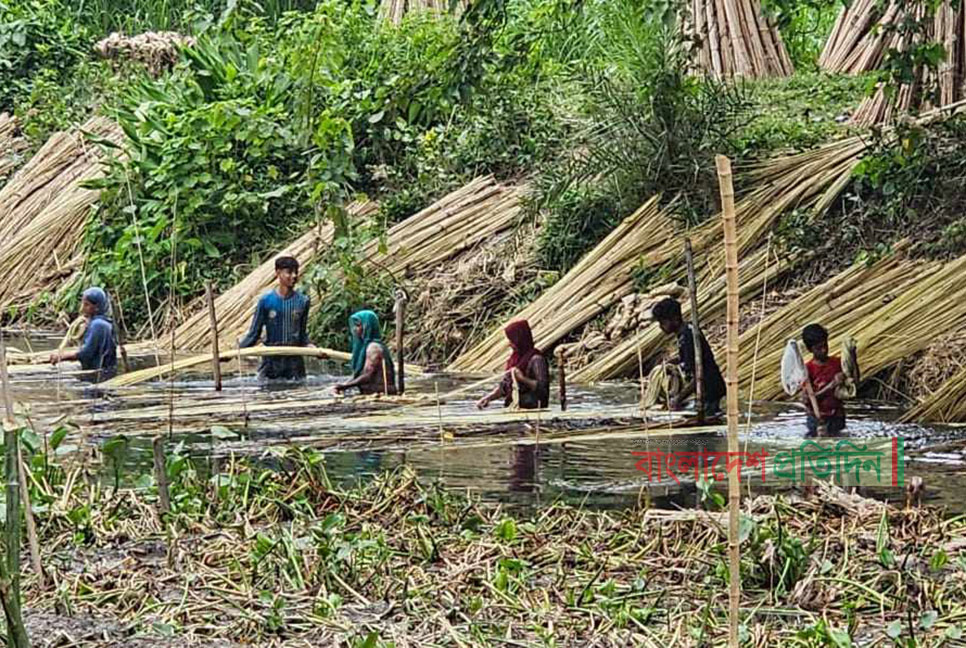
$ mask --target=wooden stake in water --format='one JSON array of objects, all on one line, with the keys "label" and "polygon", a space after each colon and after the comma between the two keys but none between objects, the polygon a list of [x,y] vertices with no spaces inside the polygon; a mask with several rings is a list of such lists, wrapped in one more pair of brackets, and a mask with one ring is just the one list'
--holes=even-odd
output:
[{"label": "wooden stake in water", "polygon": [[206,298],[210,322],[211,332],[212,354],[212,365],[214,380],[214,387],[216,391],[222,391],[222,380],[220,364],[218,329],[212,285],[209,280],[206,284]]},{"label": "wooden stake in water", "polygon": [[565,349],[562,347],[557,350],[558,362],[559,396],[561,411],[567,411],[567,396],[566,373],[566,354]]},{"label": "wooden stake in water", "polygon": [[[722,208],[725,248],[725,261],[727,292],[727,374],[726,378],[727,392],[727,444],[729,453],[739,453],[738,440],[739,413],[738,408],[738,349],[739,295],[737,239],[731,164],[727,157],[718,154],[716,161]],[[740,561],[738,535],[740,502],[739,475],[740,466],[734,465],[728,472],[729,512],[728,543],[729,569],[729,648],[739,648],[738,635],[740,592]]]},{"label": "wooden stake in water", "polygon": [[169,492],[166,471],[166,460],[164,450],[164,438],[159,435],[154,437],[152,446],[154,471],[159,497],[159,513],[163,515],[171,511]]},{"label": "wooden stake in water", "polygon": [[697,418],[699,423],[704,423],[703,351],[701,343],[701,333],[699,317],[696,282],[692,250],[690,239],[685,238],[685,257],[687,269],[690,302],[691,320],[695,365],[694,371],[695,391],[695,402],[697,410]]},{"label": "wooden stake in water", "polygon": [[395,295],[395,303],[394,307],[395,315],[395,329],[397,362],[396,371],[397,393],[403,396],[405,389],[405,356],[404,339],[405,309],[407,298],[406,292],[401,289],[397,289]]},{"label": "wooden stake in water", "polygon": [[38,579],[38,584],[42,590],[45,586],[45,582],[35,521],[30,500],[30,494],[26,477],[26,467],[23,461],[22,449],[18,446],[19,485],[21,497],[21,503],[24,509],[24,515],[31,558],[32,567]]},{"label": "wooden stake in water", "polygon": [[2,421],[6,454],[5,476],[6,480],[6,511],[5,538],[6,554],[0,565],[0,599],[7,622],[8,645],[17,648],[29,648],[30,644],[23,623],[20,604],[20,547],[21,543],[20,522],[19,433],[14,416],[12,392],[8,378],[5,341],[0,332],[0,388],[2,388],[5,413]]}]

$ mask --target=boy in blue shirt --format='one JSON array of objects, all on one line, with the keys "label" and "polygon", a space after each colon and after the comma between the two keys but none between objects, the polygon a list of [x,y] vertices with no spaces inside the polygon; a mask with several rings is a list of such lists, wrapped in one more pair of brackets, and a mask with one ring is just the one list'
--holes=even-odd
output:
[{"label": "boy in blue shirt", "polygon": [[84,291],[81,301],[81,314],[88,320],[81,347],[76,351],[63,353],[57,352],[51,355],[49,360],[53,364],[63,361],[79,361],[83,370],[91,372],[82,376],[81,379],[97,383],[112,378],[116,373],[117,364],[116,357],[116,338],[114,325],[109,315],[109,303],[105,291],[98,287],[91,287]]},{"label": "boy in blue shirt", "polygon": [[[299,271],[298,261],[294,257],[284,256],[276,259],[275,270],[278,286],[261,297],[257,303],[251,326],[247,334],[239,342],[239,348],[251,347],[258,343],[264,329],[264,345],[269,346],[311,346],[307,332],[307,323],[310,304],[309,296],[295,290]],[[264,356],[261,361],[258,372],[260,381],[285,380],[301,381],[306,375],[303,356]]]}]

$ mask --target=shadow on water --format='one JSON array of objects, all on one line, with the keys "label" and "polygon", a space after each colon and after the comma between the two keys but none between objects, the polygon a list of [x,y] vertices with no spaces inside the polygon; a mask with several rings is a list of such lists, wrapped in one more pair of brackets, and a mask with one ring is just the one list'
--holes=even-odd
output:
[{"label": "shadow on water", "polygon": [[[226,363],[223,392],[214,393],[212,381],[201,372],[118,390],[105,398],[64,371],[47,369],[14,374],[14,396],[37,414],[34,418],[45,426],[68,418],[91,432],[91,439],[102,440],[121,434],[131,438],[125,458],[125,483],[133,483],[151,468],[151,437],[168,433],[168,414],[174,412],[170,431],[196,459],[199,470],[205,471],[211,453],[241,452],[256,455],[269,448],[283,449],[288,445],[318,446],[318,442],[349,433],[356,442],[325,447],[327,471],[336,482],[349,484],[402,465],[410,465],[427,481],[439,480],[449,487],[517,507],[539,507],[559,500],[601,508],[620,508],[644,502],[663,507],[693,507],[703,495],[693,479],[650,481],[636,467],[633,452],[649,449],[669,451],[726,451],[724,431],[669,434],[659,439],[647,434],[607,438],[606,434],[558,442],[534,443],[532,426],[512,431],[499,443],[398,442],[383,448],[366,448],[365,435],[375,435],[376,419],[343,410],[327,411],[326,406],[337,402],[330,389],[344,376],[344,367],[335,362],[309,361],[307,384],[277,389],[261,389],[255,379],[256,361]],[[851,403],[847,437],[856,439],[902,436],[907,452],[906,479],[917,475],[925,481],[925,501],[966,513],[966,431],[955,428],[896,424],[897,410],[873,404]],[[740,438],[743,450],[773,452],[796,447],[803,441],[805,426],[804,412],[791,403],[755,403],[750,425],[743,414]],[[447,375],[409,376],[407,396],[426,396],[430,404],[418,411],[437,415],[449,424],[477,414],[474,404],[485,388],[434,403],[433,397],[473,383],[474,378]],[[592,387],[570,386],[568,412],[598,417],[633,410],[639,393],[635,383],[606,383]],[[742,475],[742,496],[793,488]],[[60,337],[33,335],[27,340],[13,340],[11,344],[36,350],[56,347]],[[859,487],[862,494],[899,501],[905,496],[901,488]],[[223,417],[178,418],[180,414],[213,406],[227,408]],[[210,432],[214,425],[239,437],[238,443],[214,438]],[[382,417],[380,435],[394,431],[392,417]],[[269,406],[262,412],[252,412],[259,406]]]}]

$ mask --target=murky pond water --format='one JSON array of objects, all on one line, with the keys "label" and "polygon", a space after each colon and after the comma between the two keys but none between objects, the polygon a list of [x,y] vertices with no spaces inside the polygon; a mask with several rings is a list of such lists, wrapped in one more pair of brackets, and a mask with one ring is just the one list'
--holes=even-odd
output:
[{"label": "murky pond water", "polygon": [[[558,500],[601,507],[625,506],[645,497],[659,506],[693,506],[701,494],[692,479],[648,481],[647,475],[635,469],[635,452],[653,447],[671,451],[726,451],[723,428],[669,430],[661,418],[651,419],[645,431],[637,415],[638,388],[632,382],[570,387],[568,412],[563,416],[554,402],[551,412],[525,419],[500,412],[496,404],[482,417],[473,404],[487,387],[472,387],[476,378],[449,375],[409,376],[406,397],[395,401],[347,401],[333,395],[332,386],[341,379],[342,367],[333,362],[309,361],[309,379],[304,386],[267,390],[257,385],[254,360],[238,367],[236,362],[225,364],[224,391],[214,392],[212,380],[200,372],[104,393],[81,382],[67,368],[19,367],[12,372],[14,397],[26,406],[35,424],[46,430],[68,419],[79,427],[78,434],[91,443],[118,435],[130,436],[129,471],[150,470],[150,439],[161,433],[184,441],[189,451],[203,461],[208,455],[257,454],[294,445],[324,449],[330,476],[343,482],[365,479],[378,472],[404,464],[412,465],[423,478],[516,506],[538,506]],[[897,411],[872,404],[851,403],[847,436],[855,438],[903,437],[907,452],[906,477],[919,476],[926,482],[925,501],[948,507],[951,512],[966,512],[966,430],[950,427],[926,427],[894,423]],[[805,427],[804,412],[789,403],[755,403],[749,423],[743,416],[741,443],[748,451],[789,449],[801,443]],[[36,350],[56,347],[58,337],[33,335],[10,342],[16,348]],[[901,489],[863,486],[863,493],[900,500],[905,496]],[[773,490],[777,486],[743,478],[743,493]],[[554,418],[554,433],[541,432],[541,416]],[[622,425],[610,430],[601,427],[601,419],[619,420]],[[137,358],[132,363],[154,363],[152,358]]]}]

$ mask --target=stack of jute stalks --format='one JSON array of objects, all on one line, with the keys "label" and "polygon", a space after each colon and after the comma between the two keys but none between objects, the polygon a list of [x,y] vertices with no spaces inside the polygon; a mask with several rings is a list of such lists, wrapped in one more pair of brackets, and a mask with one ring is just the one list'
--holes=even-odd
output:
[{"label": "stack of jute stalks", "polygon": [[119,144],[122,138],[122,131],[112,121],[95,116],[78,129],[54,134],[37,153],[0,191],[0,310],[23,306],[40,293],[58,286],[81,267],[79,245],[92,205],[98,198],[98,192],[80,187],[81,182],[102,176],[103,148],[86,141],[84,132]]},{"label": "stack of jute stalks", "polygon": [[695,64],[703,71],[717,78],[729,78],[734,77],[757,78],[780,76],[789,76],[794,73],[794,68],[777,27],[762,12],[759,0],[690,0],[691,14],[688,18],[686,30],[691,32],[698,45],[695,54]]},{"label": "stack of jute stalks", "polygon": [[[770,227],[786,209],[811,208],[816,214],[826,210],[846,185],[852,170],[866,146],[857,138],[851,138],[798,155],[776,159],[747,171],[742,178],[755,186],[736,206],[739,251],[742,257],[761,246]],[[645,360],[659,349],[660,332],[655,324],[642,330],[638,335],[619,344],[573,375],[573,380],[589,382],[637,374],[639,349]],[[707,268],[701,280],[702,284],[719,279],[723,271],[722,232],[717,219],[713,219],[692,233],[692,242],[699,268]],[[653,267],[668,263],[675,264],[674,276],[683,278],[682,240],[673,237],[662,247]],[[757,289],[746,290],[745,283],[750,281],[752,286],[763,285],[774,272],[764,270],[769,264],[762,262],[757,272],[749,270],[755,265],[742,265],[742,293],[745,299],[757,294]],[[701,298],[702,319],[712,316]],[[723,302],[715,303],[716,313],[725,307]]]},{"label": "stack of jute stalks", "polygon": [[0,113],[0,186],[20,162],[23,151],[28,147],[28,142],[20,135],[18,119],[6,113]]},{"label": "stack of jute stalks", "polygon": [[[757,365],[756,395],[766,399],[780,395],[779,368],[785,340],[799,337],[802,326],[814,322],[819,322],[831,332],[830,347],[836,350],[845,336],[855,337],[863,376],[871,377],[928,347],[935,337],[966,323],[966,284],[961,280],[966,267],[966,256],[945,264],[934,262],[913,263],[903,259],[903,246],[899,245],[896,252],[870,267],[858,266],[846,270],[827,284],[807,293],[767,319],[761,327],[761,349]],[[754,331],[748,331],[746,349],[742,351],[741,383],[747,388],[754,368],[752,360]]]},{"label": "stack of jute stalks", "polygon": [[[374,240],[365,246],[362,255],[362,265],[387,272],[398,278],[408,273],[431,268],[459,253],[511,229],[519,218],[524,187],[506,187],[496,182],[491,175],[476,179],[391,228],[386,235],[385,252],[381,251],[379,240]],[[220,336],[230,345],[244,334],[250,322],[257,296],[271,287],[274,281],[274,256],[215,301],[215,308]],[[207,312],[201,309],[174,331],[175,346],[180,349],[202,349],[210,344],[210,328]],[[306,234],[283,252],[297,257],[303,266],[316,260],[322,249],[331,242],[332,228],[322,224]],[[357,203],[350,207],[350,212],[359,217],[372,213],[375,207],[372,203]],[[170,346],[171,334],[167,331],[159,342],[161,346]],[[146,343],[140,346],[153,347],[155,343]],[[313,300],[325,297],[312,294]]]},{"label": "stack of jute stalks", "polygon": [[942,386],[904,415],[902,421],[907,422],[926,422],[949,423],[966,421],[966,366],[940,385]]},{"label": "stack of jute stalks", "polygon": [[[535,340],[543,347],[549,347],[607,309],[633,290],[632,269],[642,256],[649,258],[654,251],[660,249],[673,232],[673,227],[668,215],[658,208],[658,198],[656,195],[625,220],[561,279],[535,301],[516,314],[512,319],[525,319],[530,322]],[[478,344],[456,359],[448,369],[452,371],[483,372],[498,371],[509,352],[508,343],[503,334],[502,327],[498,327]]]},{"label": "stack of jute stalks", "polygon": [[[301,272],[305,273],[313,266],[319,255],[331,244],[333,233],[332,223],[321,223],[313,227],[294,242],[260,265],[234,286],[217,297],[214,303],[218,321],[219,333],[233,340],[242,336],[253,312],[255,301],[275,283],[275,257],[280,256],[292,256],[299,260]],[[201,349],[210,344],[210,323],[206,305],[200,301],[194,305],[194,313],[175,330],[175,340],[177,347],[187,349]],[[346,210],[351,218],[362,218],[373,215],[377,209],[377,205],[369,200],[350,204]]]},{"label": "stack of jute stalks", "polygon": [[[943,45],[946,55],[935,73],[922,65],[916,70],[917,78],[913,83],[901,85],[894,100],[887,96],[881,87],[875,95],[864,100],[852,118],[856,124],[870,125],[889,121],[899,114],[915,109],[928,109],[934,104],[932,88],[938,89],[938,106],[948,105],[965,97],[963,81],[963,66],[966,61],[966,15],[960,3],[954,6],[950,0],[943,0],[933,11],[923,2],[902,2],[895,0],[886,5],[878,0],[858,0],[842,10],[820,58],[820,67],[831,72],[857,74],[880,69],[889,51],[905,52],[929,42],[936,42]],[[912,32],[903,26],[913,22],[926,23],[925,32]]]},{"label": "stack of jute stalks", "polygon": [[[450,0],[382,0],[379,10],[379,19],[398,26],[407,14],[413,12],[431,12],[438,15],[447,12],[450,7]],[[463,12],[468,4],[468,0],[460,0],[457,4],[457,13]]]}]

